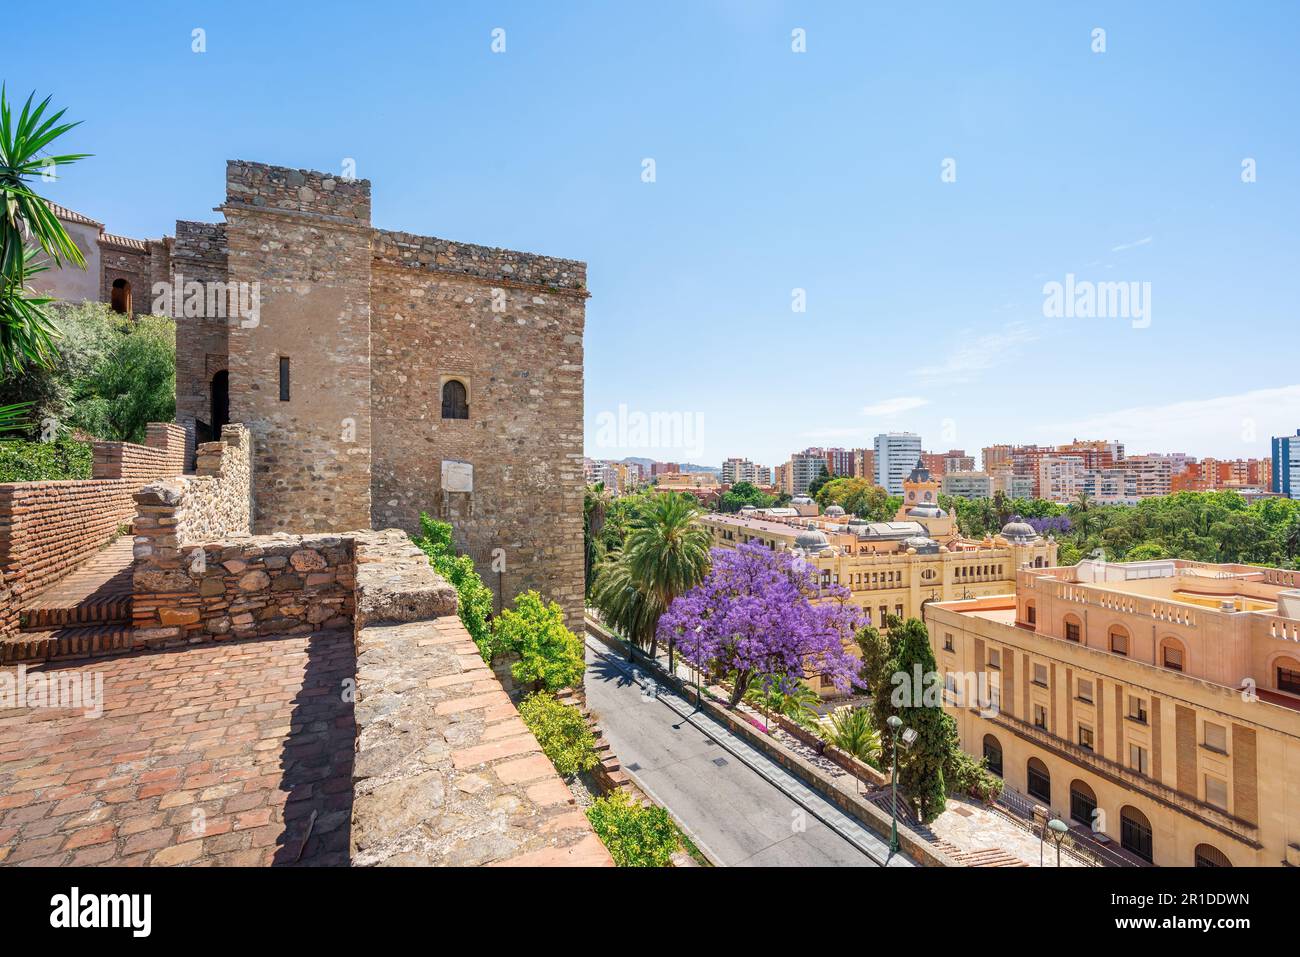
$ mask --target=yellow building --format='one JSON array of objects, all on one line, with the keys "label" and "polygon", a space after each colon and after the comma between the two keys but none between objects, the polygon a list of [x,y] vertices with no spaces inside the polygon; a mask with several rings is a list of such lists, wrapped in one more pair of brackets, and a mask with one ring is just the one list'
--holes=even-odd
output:
[{"label": "yellow building", "polygon": [[1175,866],[1300,866],[1300,572],[1249,566],[1160,561],[1125,564],[1085,561],[1072,568],[1029,569],[1018,572],[1014,595],[929,604],[924,612],[939,669],[945,676],[945,707],[956,717],[964,750],[987,757],[1017,802],[1040,805],[1085,837],[1122,849],[1122,856]]}]

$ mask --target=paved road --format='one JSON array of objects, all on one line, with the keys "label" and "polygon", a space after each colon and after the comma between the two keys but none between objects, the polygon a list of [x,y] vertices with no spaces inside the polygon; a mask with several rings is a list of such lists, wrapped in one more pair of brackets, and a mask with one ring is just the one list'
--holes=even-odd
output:
[{"label": "paved road", "polygon": [[[586,699],[625,769],[681,822],[714,860],[728,866],[878,866],[869,855],[841,836],[696,725],[726,731],[699,713],[687,720],[664,701],[650,695],[628,675],[626,662],[604,647],[587,647]],[[747,760],[756,760],[756,753],[748,748]]]}]

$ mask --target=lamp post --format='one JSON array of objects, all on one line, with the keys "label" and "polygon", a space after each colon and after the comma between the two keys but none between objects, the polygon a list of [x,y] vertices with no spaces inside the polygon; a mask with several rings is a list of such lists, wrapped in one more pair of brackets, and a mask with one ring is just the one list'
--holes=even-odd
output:
[{"label": "lamp post", "polygon": [[[891,783],[891,829],[889,849],[891,855],[899,851],[899,843],[897,827],[897,779],[898,749],[900,742],[899,730],[903,727],[902,719],[896,715],[892,715],[887,718],[887,722],[893,743],[892,754]],[[909,727],[902,731],[901,742],[904,747],[910,747],[917,735],[915,730]]]},{"label": "lamp post", "polygon": [[694,663],[697,691],[697,711],[702,710],[702,702],[701,669],[702,665],[700,653],[700,646],[702,630],[702,625],[698,625],[694,630],[696,659]]},{"label": "lamp post", "polygon": [[[1056,846],[1057,856],[1057,868],[1061,866],[1060,860],[1061,848],[1062,843],[1068,832],[1068,828],[1066,824],[1060,820],[1054,818],[1049,821],[1047,826],[1052,832],[1052,837]],[[1041,865],[1041,852],[1040,854],[1040,867]]]}]

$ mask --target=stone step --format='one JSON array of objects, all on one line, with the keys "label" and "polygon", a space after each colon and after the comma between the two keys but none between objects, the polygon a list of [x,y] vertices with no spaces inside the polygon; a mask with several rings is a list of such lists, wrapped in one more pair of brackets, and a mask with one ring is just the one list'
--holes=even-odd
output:
[{"label": "stone step", "polygon": [[73,627],[114,624],[119,625],[130,624],[132,615],[132,604],[130,596],[89,597],[75,604],[36,604],[23,610],[21,615],[22,629],[29,632],[38,632]]},{"label": "stone step", "polygon": [[90,626],[24,631],[0,642],[0,664],[22,663],[31,664],[54,660],[83,658],[122,653],[132,650],[132,629],[128,626],[112,624]]}]

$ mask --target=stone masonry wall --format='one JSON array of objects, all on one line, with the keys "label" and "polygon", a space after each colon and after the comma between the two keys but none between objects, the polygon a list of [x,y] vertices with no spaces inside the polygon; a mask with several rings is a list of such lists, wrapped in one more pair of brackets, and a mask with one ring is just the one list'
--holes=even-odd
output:
[{"label": "stone masonry wall", "polygon": [[[114,537],[123,525],[128,525],[135,512],[134,493],[149,480],[179,473],[184,450],[182,430],[170,424],[150,423],[146,446],[114,442],[94,442],[94,479],[0,484],[0,580],[7,584],[11,603],[19,605],[63,577]],[[0,636],[4,635],[4,617],[0,617]]]},{"label": "stone masonry wall", "polygon": [[134,578],[134,641],[137,647],[162,647],[216,640],[299,634],[330,628],[352,627],[355,565],[352,539],[340,536],[294,536],[280,533],[180,546],[175,565],[144,560],[137,565]]},{"label": "stone masonry wall", "polygon": [[[458,547],[472,556],[482,577],[506,604],[519,592],[532,587],[564,606],[570,629],[581,629],[583,582],[582,533],[583,332],[585,316],[585,263],[381,231],[376,233],[372,285],[373,525],[416,530],[421,510],[452,523]],[[453,376],[468,387],[469,419],[441,418],[441,384]],[[473,492],[445,492],[441,484],[443,460],[467,461],[473,468]],[[492,566],[494,549],[501,549],[505,569],[499,576]]]},{"label": "stone masonry wall", "polygon": [[[211,384],[214,376],[227,368],[228,340],[228,316],[181,316],[176,343],[176,418],[186,429],[193,445],[196,420],[214,426],[211,398]],[[164,281],[173,289],[186,283],[225,283],[228,279],[228,252],[226,224],[177,221],[176,236],[164,266],[166,272],[154,281]]]},{"label": "stone masonry wall", "polygon": [[351,829],[352,866],[612,866],[609,854],[478,651],[456,614],[456,594],[401,532],[390,530],[356,536],[357,577],[355,722],[357,729]]},{"label": "stone masonry wall", "polygon": [[[231,160],[227,167],[226,215],[230,282],[260,282],[261,310],[259,322],[229,324],[229,371],[232,421],[248,422],[254,437],[255,530],[307,532],[369,527],[371,516],[370,184],[365,179],[348,182],[318,173]],[[289,361],[290,394],[287,402],[280,399],[280,360]]]},{"label": "stone masonry wall", "polygon": [[109,236],[105,234],[99,238],[100,253],[101,281],[100,298],[102,302],[110,303],[113,282],[120,278],[129,283],[132,298],[131,314],[147,314],[151,312],[152,299],[150,280],[150,253],[146,242],[129,238]]},{"label": "stone masonry wall", "polygon": [[252,514],[250,433],[243,425],[234,424],[224,427],[220,441],[202,444],[197,451],[197,473],[145,485],[135,494],[136,516],[134,528],[137,570],[142,562],[162,568],[175,568],[180,546],[249,534]]}]

